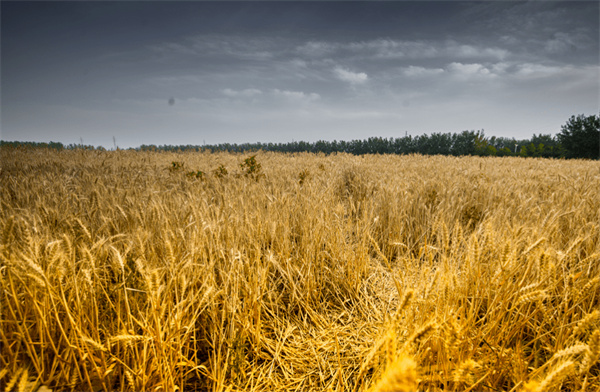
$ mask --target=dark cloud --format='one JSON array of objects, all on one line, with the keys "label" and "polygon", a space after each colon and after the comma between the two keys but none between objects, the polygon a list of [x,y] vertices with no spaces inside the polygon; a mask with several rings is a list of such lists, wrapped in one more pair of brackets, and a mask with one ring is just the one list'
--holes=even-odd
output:
[{"label": "dark cloud", "polygon": [[570,115],[598,110],[598,2],[409,2],[63,2],[2,2],[2,139],[77,141],[81,136],[88,142],[108,146],[113,142],[94,135],[116,135],[122,146],[155,143],[239,142],[361,138],[375,135],[394,136],[412,133],[485,128],[488,134],[519,137],[556,132]]}]

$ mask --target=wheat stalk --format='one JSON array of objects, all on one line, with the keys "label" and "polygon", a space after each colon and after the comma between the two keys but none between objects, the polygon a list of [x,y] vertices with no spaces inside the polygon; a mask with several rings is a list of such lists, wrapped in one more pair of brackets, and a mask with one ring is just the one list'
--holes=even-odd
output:
[{"label": "wheat stalk", "polygon": [[381,378],[370,391],[376,392],[411,392],[417,390],[418,380],[417,366],[413,359],[404,355],[400,355],[391,363],[388,366]]},{"label": "wheat stalk", "polygon": [[554,386],[560,383],[568,376],[572,374],[575,366],[575,363],[571,361],[565,361],[560,364],[553,369],[539,384],[537,388],[539,392],[550,390]]}]

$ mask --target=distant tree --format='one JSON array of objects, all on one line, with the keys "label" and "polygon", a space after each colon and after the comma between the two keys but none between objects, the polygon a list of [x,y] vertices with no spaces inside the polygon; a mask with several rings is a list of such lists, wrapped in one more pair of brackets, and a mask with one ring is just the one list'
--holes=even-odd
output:
[{"label": "distant tree", "polygon": [[566,124],[562,126],[557,138],[561,145],[564,151],[565,157],[570,158],[577,158],[598,159],[600,156],[600,116],[593,115],[587,117],[582,114],[577,116],[573,116],[568,120]]},{"label": "distant tree", "polygon": [[529,143],[527,146],[527,150],[529,158],[530,157],[540,157],[542,152],[544,148],[544,146],[545,145],[541,144],[541,149],[533,143]]},{"label": "distant tree", "polygon": [[392,146],[394,154],[408,154],[416,152],[416,145],[415,140],[411,135],[395,139]]},{"label": "distant tree", "polygon": [[474,140],[475,146],[475,154],[481,156],[497,156],[497,149],[494,145],[495,137],[493,140],[486,138],[483,130],[477,132]]},{"label": "distant tree", "polygon": [[532,138],[531,139],[531,143],[532,143],[537,146],[537,145],[542,144],[547,147],[552,147],[558,145],[558,141],[555,138],[548,134],[546,135],[543,134],[537,135],[534,133]]},{"label": "distant tree", "polygon": [[452,145],[451,154],[457,156],[468,155],[472,155],[476,154],[476,148],[478,141],[483,135],[483,133],[479,131],[464,131],[459,134],[452,134]]},{"label": "distant tree", "polygon": [[428,135],[426,134],[422,134],[424,135],[417,136],[415,137],[415,141],[417,152],[421,154],[426,155],[433,154],[432,149],[430,143],[430,139]]},{"label": "distant tree", "polygon": [[512,151],[507,147],[503,147],[497,150],[497,156],[510,156],[514,155]]},{"label": "distant tree", "polygon": [[428,141],[428,154],[434,154],[449,155],[451,151],[452,143],[452,139],[451,134],[445,133],[447,134],[437,133],[432,133]]},{"label": "distant tree", "polygon": [[545,135],[542,134],[538,135],[534,134],[530,142],[535,146],[536,150],[535,156],[547,158],[555,158],[561,156],[561,147],[557,139],[549,134]]},{"label": "distant tree", "polygon": [[485,148],[479,153],[483,156],[497,156],[498,152],[498,150],[492,145],[489,144],[485,146]]},{"label": "distant tree", "polygon": [[511,156],[515,155],[516,148],[518,142],[513,138],[500,137],[496,137],[492,136],[489,140],[489,144],[490,144],[497,149],[497,156]]}]

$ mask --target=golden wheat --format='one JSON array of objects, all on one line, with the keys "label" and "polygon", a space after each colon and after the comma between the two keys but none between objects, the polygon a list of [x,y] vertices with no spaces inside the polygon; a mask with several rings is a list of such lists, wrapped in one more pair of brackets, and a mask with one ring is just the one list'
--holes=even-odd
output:
[{"label": "golden wheat", "polygon": [[[0,390],[173,390],[200,391],[329,390],[334,391],[595,390],[600,389],[600,291],[600,200],[598,162],[536,159],[382,155],[370,156],[256,153],[261,175],[247,175],[241,166],[247,155],[222,153],[172,153],[121,151],[61,151],[2,148],[0,156]],[[185,176],[187,169],[219,175]],[[182,163],[185,170],[176,170],[173,162]]]},{"label": "golden wheat", "polygon": [[418,383],[417,364],[409,357],[401,355],[392,362],[388,367],[382,377],[372,389],[373,392],[412,392],[417,390]]}]

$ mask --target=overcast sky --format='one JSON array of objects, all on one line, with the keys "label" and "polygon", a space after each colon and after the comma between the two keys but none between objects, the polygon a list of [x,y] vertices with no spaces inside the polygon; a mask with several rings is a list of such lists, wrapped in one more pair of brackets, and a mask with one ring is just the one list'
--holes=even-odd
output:
[{"label": "overcast sky", "polygon": [[555,134],[572,114],[598,114],[600,81],[599,50],[599,1],[576,2],[414,2],[148,2],[13,2],[1,1],[1,140],[53,141],[113,146],[113,135],[121,148],[148,144],[197,144],[365,139],[371,136],[396,137],[426,133],[484,129],[487,136],[530,138],[533,133]]}]

